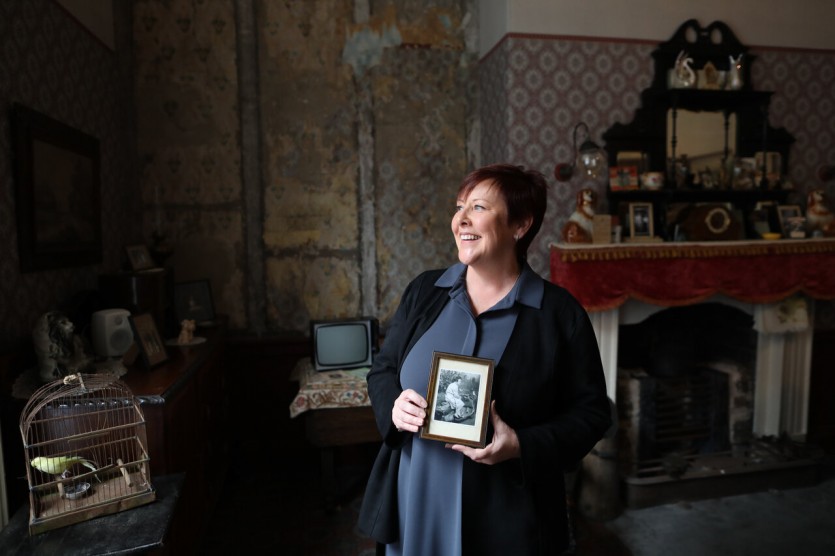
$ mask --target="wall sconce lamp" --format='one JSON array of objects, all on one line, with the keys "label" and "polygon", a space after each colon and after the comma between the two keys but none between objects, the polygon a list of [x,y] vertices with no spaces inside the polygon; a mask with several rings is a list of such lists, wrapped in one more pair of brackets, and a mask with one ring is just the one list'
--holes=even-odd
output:
[{"label": "wall sconce lamp", "polygon": [[[604,150],[591,140],[589,128],[584,122],[580,122],[574,127],[573,134],[573,141],[574,161],[571,163],[560,163],[556,165],[554,172],[555,178],[559,181],[568,181],[575,173],[578,168],[586,176],[594,178],[598,177],[603,170],[607,162],[607,158]],[[580,127],[585,129],[586,139],[577,149],[577,132]]]}]

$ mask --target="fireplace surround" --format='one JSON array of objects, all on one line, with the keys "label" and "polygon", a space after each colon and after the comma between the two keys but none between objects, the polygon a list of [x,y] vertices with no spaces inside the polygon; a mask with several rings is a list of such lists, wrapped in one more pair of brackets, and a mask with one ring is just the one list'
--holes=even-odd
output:
[{"label": "fireplace surround", "polygon": [[[729,493],[721,488],[706,488],[693,480],[734,477],[734,489],[753,490],[775,486],[772,480],[751,474],[758,470],[788,469],[788,480],[808,480],[808,474],[797,474],[797,462],[783,462],[775,467],[767,453],[775,450],[762,441],[779,437],[803,443],[806,433],[815,299],[835,299],[835,239],[643,244],[552,244],[551,257],[551,281],[568,289],[588,311],[598,339],[610,398],[621,407],[628,401],[618,399],[618,386],[637,371],[624,368],[633,362],[619,360],[621,332],[669,308],[699,307],[715,303],[730,307],[753,322],[752,335],[751,403],[738,407],[729,406],[729,431],[741,431],[733,413],[749,420],[751,440],[741,464],[734,443],[701,459],[688,456],[687,473],[676,477],[674,457],[657,461],[658,475],[649,479],[627,474],[622,480],[627,506],[644,506],[676,499],[716,496]],[[614,448],[604,439],[595,451],[612,459],[622,458],[620,447]],[[677,488],[667,493],[647,493],[645,489],[673,483]],[[585,473],[611,473],[611,466],[596,466]],[[744,367],[730,370],[728,385],[735,385],[732,373],[745,373]],[[781,319],[786,307],[793,308],[793,319]],[[613,484],[598,477],[591,481],[600,484]],[[704,328],[688,332],[696,338]],[[624,333],[625,342],[635,341]],[[675,365],[675,357],[664,364]]]}]

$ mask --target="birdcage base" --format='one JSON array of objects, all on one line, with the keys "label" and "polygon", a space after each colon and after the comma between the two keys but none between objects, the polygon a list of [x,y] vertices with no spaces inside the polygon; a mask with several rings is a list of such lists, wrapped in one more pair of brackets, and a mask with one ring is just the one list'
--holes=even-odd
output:
[{"label": "birdcage base", "polygon": [[100,482],[94,481],[84,497],[68,497],[57,489],[38,497],[38,509],[30,507],[29,534],[34,535],[101,516],[112,514],[137,507],[154,501],[157,497],[153,487],[142,472],[126,472],[125,476],[118,474],[104,479]]}]

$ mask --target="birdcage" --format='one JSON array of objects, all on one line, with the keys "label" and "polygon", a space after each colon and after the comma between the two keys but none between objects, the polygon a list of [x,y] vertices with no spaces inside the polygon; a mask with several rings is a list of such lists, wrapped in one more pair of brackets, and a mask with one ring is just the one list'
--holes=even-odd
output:
[{"label": "birdcage", "polygon": [[21,414],[20,429],[24,445],[29,492],[30,510],[29,533],[35,534],[146,504],[155,499],[155,492],[150,481],[145,422],[139,403],[125,384],[110,375],[75,374],[43,386],[31,396]]}]

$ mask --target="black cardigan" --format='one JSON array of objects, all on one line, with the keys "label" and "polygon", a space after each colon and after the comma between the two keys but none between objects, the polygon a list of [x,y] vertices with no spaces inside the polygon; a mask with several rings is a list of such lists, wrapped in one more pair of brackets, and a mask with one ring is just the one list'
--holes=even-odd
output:
[{"label": "black cardigan", "polygon": [[[559,554],[566,546],[568,538],[564,472],[573,469],[611,425],[611,414],[597,342],[587,313],[566,290],[546,281],[541,309],[522,305],[513,331],[503,355],[495,367],[492,393],[499,415],[518,435],[522,457],[491,466],[464,459],[462,534],[464,554]],[[380,543],[394,542],[399,535],[397,513],[397,479],[401,446],[409,433],[398,432],[391,421],[391,407],[402,391],[398,375],[406,354],[435,320],[449,299],[449,289],[433,285],[444,270],[421,273],[407,288],[367,379],[370,398],[383,442],[369,479],[357,527]]]}]

